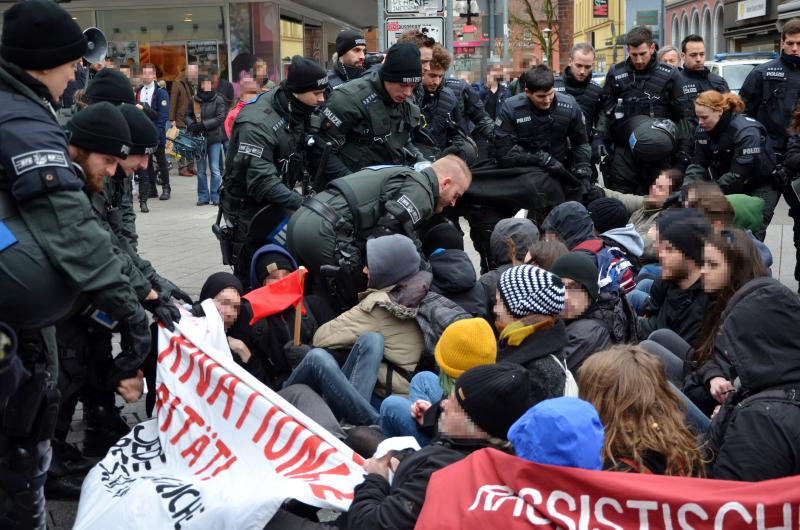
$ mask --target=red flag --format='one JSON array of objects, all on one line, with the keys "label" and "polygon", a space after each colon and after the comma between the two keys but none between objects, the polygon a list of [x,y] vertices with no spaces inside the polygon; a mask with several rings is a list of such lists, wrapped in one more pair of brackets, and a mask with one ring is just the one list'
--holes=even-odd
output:
[{"label": "red flag", "polygon": [[[277,281],[252,291],[242,297],[250,302],[253,314],[250,324],[251,325],[262,318],[282,312],[291,306],[302,304],[303,294],[303,286],[306,275],[299,269]],[[304,308],[300,309],[305,312]]]}]

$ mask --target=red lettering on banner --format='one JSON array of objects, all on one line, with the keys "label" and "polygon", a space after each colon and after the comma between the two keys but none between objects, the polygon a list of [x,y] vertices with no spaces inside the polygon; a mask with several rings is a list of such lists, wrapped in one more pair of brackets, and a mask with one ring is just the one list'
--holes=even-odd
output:
[{"label": "red lettering on banner", "polygon": [[253,443],[258,443],[261,438],[264,434],[272,418],[275,414],[279,412],[278,408],[272,405],[267,411],[262,421],[261,425],[257,431],[254,435],[252,439]]},{"label": "red lettering on banner", "polygon": [[230,449],[226,446],[222,440],[216,440],[215,445],[217,452],[214,457],[210,459],[208,463],[195,473],[196,475],[200,475],[216,463],[217,460],[221,457],[228,458],[231,454]]},{"label": "red lettering on banner", "polygon": [[172,445],[176,445],[180,439],[185,435],[193,424],[200,426],[204,426],[205,422],[201,416],[193,409],[187,405],[183,407],[187,415],[187,418],[184,424],[181,428],[169,441]]},{"label": "red lettering on banner", "polygon": [[[209,405],[213,405],[220,394],[220,393],[224,393],[226,397],[225,406],[223,412],[223,418],[227,420],[230,416],[231,409],[235,398],[235,390],[236,386],[240,381],[237,377],[229,373],[227,373],[218,379],[215,389],[209,397],[207,401]],[[231,381],[230,385],[225,386],[225,381]]]},{"label": "red lettering on banner", "polygon": [[205,449],[207,448],[211,441],[209,437],[205,435],[202,435],[194,441],[192,441],[188,448],[185,449],[180,453],[182,457],[187,458],[190,454],[192,457],[189,463],[190,467],[194,465],[200,457]]},{"label": "red lettering on banner", "polygon": [[281,473],[286,470],[289,469],[307,455],[306,460],[296,470],[287,473],[287,476],[297,473],[303,473],[318,468],[330,454],[329,450],[324,452],[315,460],[316,455],[323,440],[315,434],[305,439],[299,449],[292,458],[276,467],[276,472]]},{"label": "red lettering on banner", "polygon": [[259,393],[253,391],[248,398],[242,413],[239,418],[236,424],[236,428],[239,429],[241,428],[245,420],[249,414],[253,403],[260,395]]},{"label": "red lettering on banner", "polygon": [[210,386],[212,374],[215,368],[222,368],[219,364],[212,360],[207,355],[203,354],[198,360],[199,378],[196,388],[197,394],[202,397]]},{"label": "red lettering on banner", "polygon": [[323,484],[310,484],[309,486],[313,495],[319,499],[326,500],[326,493],[331,493],[335,499],[344,500],[352,500],[354,495],[352,493],[344,493],[337,489]]},{"label": "red lettering on banner", "polygon": [[[290,449],[299,435],[305,428],[286,415],[285,416],[277,422],[272,434],[265,446],[263,451],[265,456],[268,460],[275,460],[285,455]],[[281,434],[282,428],[288,423],[293,423],[295,427],[282,449],[278,451],[275,450],[275,446]]]},{"label": "red lettering on banner", "polygon": [[350,471],[346,464],[341,463],[327,470],[314,472],[301,475],[295,475],[294,473],[287,475],[287,478],[291,478],[310,481],[319,481],[322,475],[341,476],[349,475]]},{"label": "red lettering on banner", "polygon": [[195,357],[199,355],[203,355],[199,350],[198,351],[192,352],[189,356],[187,367],[186,371],[177,379],[182,383],[186,383],[191,376],[194,368],[195,361]]},{"label": "red lettering on banner", "polygon": [[162,408],[166,408],[166,416],[163,421],[159,422],[159,428],[161,432],[166,432],[170,425],[173,417],[173,413],[181,403],[179,396],[175,396],[167,403],[170,396],[169,390],[162,382],[157,393],[160,391],[161,395],[165,395],[166,399],[161,404],[159,410]]}]

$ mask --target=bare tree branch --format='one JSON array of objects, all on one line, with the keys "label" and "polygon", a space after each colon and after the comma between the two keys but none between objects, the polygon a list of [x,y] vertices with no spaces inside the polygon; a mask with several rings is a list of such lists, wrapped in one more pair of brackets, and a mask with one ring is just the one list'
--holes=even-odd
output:
[{"label": "bare tree branch", "polygon": [[[548,64],[552,66],[552,54],[554,44],[558,41],[559,35],[559,26],[557,16],[557,3],[554,7],[553,0],[538,0],[535,6],[532,0],[523,0],[524,13],[526,18],[521,17],[515,14],[509,13],[509,19],[512,25],[516,25],[528,30],[531,32],[538,42],[543,52],[543,55],[547,58]],[[549,28],[549,32],[542,31]]]}]

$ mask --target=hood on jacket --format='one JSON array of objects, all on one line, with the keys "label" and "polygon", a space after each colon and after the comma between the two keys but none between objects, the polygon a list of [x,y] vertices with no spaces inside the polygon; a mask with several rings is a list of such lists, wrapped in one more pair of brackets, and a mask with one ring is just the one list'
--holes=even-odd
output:
[{"label": "hood on jacket", "polygon": [[731,299],[721,318],[722,322],[715,348],[730,360],[740,380],[742,390],[751,394],[769,388],[800,383],[800,332],[800,297],[775,279],[764,277],[752,280],[743,286]]},{"label": "hood on jacket", "polygon": [[256,266],[258,260],[261,255],[271,252],[279,253],[287,257],[293,266],[292,270],[296,270],[298,266],[296,261],[290,253],[284,248],[275,244],[268,244],[260,247],[254,254],[251,261],[250,270],[250,282],[251,288],[256,288],[261,287],[257,279]]},{"label": "hood on jacket", "polygon": [[591,404],[578,398],[570,397],[558,397],[539,402],[514,423],[508,431],[508,438],[514,448],[516,456],[536,463],[596,470],[602,469],[602,459],[601,454],[604,441],[604,429],[597,412]]},{"label": "hood on jacket", "polygon": [[444,293],[459,293],[470,289],[477,283],[477,278],[475,270],[469,255],[464,250],[451,249],[432,254],[430,259],[433,275],[433,283]]},{"label": "hood on jacket", "polygon": [[559,205],[552,209],[545,219],[542,225],[542,230],[554,232],[560,240],[571,250],[584,241],[595,237],[594,230],[594,225],[587,210],[581,203],[574,201],[569,201]]},{"label": "hood on jacket", "polygon": [[490,256],[492,269],[510,263],[508,240],[510,238],[516,247],[516,260],[522,261],[531,245],[540,239],[539,229],[530,219],[522,218],[507,218],[499,221],[495,226],[490,237]]},{"label": "hood on jacket", "polygon": [[742,194],[732,194],[726,196],[727,199],[734,211],[734,226],[738,227],[744,230],[749,230],[753,232],[759,232],[763,227],[763,220],[764,200],[759,197],[750,196]]},{"label": "hood on jacket", "polygon": [[601,235],[616,242],[627,250],[636,257],[642,256],[644,249],[644,241],[640,234],[638,234],[633,224],[630,223],[623,227],[612,229],[605,232]]},{"label": "hood on jacket", "polygon": [[627,298],[616,293],[603,292],[580,319],[594,319],[601,323],[609,333],[611,340],[615,343],[623,343],[635,341],[636,335],[636,319],[627,303]]},{"label": "hood on jacket", "polygon": [[366,291],[359,294],[359,307],[368,312],[376,306],[382,307],[399,319],[415,319],[418,313],[419,307],[429,291],[433,276],[429,271],[420,271],[415,274],[402,280],[396,284],[385,287],[381,289],[370,288]]}]

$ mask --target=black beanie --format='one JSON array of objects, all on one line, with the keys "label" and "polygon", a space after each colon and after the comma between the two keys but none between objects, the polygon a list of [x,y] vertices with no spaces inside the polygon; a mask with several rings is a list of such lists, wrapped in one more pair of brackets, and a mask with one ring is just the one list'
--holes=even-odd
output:
[{"label": "black beanie", "polygon": [[240,295],[244,293],[244,289],[241,281],[232,274],[227,272],[217,272],[208,277],[201,289],[199,299],[201,302],[214,297],[226,288],[235,288]]},{"label": "black beanie", "polygon": [[352,49],[358,46],[366,46],[366,42],[364,36],[361,32],[354,30],[344,30],[337,35],[336,42],[336,49],[338,57],[340,58]]},{"label": "black beanie", "polygon": [[69,144],[85,149],[90,152],[100,153],[115,156],[123,159],[127,157],[130,152],[132,143],[131,134],[124,116],[117,107],[106,101],[89,106],[74,115],[67,124],[67,129],[70,135]]},{"label": "black beanie", "polygon": [[81,58],[87,52],[88,42],[80,27],[68,12],[51,0],[26,0],[17,2],[3,13],[2,37],[0,43],[0,56],[7,61],[27,70],[43,70],[53,68]]},{"label": "black beanie", "polygon": [[422,82],[422,68],[420,55],[420,51],[416,45],[409,43],[399,43],[392,46],[388,51],[384,62],[379,71],[381,81],[409,84]]},{"label": "black beanie", "polygon": [[425,256],[429,256],[438,249],[451,249],[464,250],[464,238],[460,231],[450,222],[446,221],[435,225],[426,232],[422,240],[422,249]]},{"label": "black beanie", "polygon": [[258,286],[261,286],[268,275],[274,270],[285,270],[293,272],[296,268],[291,259],[285,254],[281,252],[272,251],[260,254],[256,260],[255,269],[256,277],[258,282]]},{"label": "black beanie", "polygon": [[136,101],[130,80],[122,73],[112,68],[105,68],[98,72],[89,83],[84,93],[85,99],[90,103],[96,103],[102,101],[106,101],[115,104],[126,103],[135,105]]},{"label": "black beanie", "polygon": [[152,121],[147,117],[143,111],[134,105],[123,103],[118,108],[123,115],[128,125],[131,137],[131,143],[130,154],[135,155],[152,154],[159,143],[159,133]]},{"label": "black beanie", "polygon": [[593,301],[596,301],[599,295],[598,278],[599,274],[597,266],[593,258],[581,252],[570,252],[556,259],[550,268],[550,272],[562,279],[567,278],[575,281],[583,287],[588,293]]},{"label": "black beanie", "polygon": [[512,424],[524,414],[531,405],[531,385],[528,372],[524,367],[512,363],[502,362],[494,365],[481,365],[467,370],[456,380],[454,388],[455,396],[460,406],[477,426],[492,436],[507,440],[507,433]]},{"label": "black beanie", "polygon": [[621,228],[627,225],[630,217],[626,207],[621,201],[615,198],[603,197],[593,201],[586,207],[594,224],[596,231],[600,234],[616,228]]},{"label": "black beanie", "polygon": [[292,58],[291,64],[288,69],[288,75],[285,84],[286,89],[293,93],[297,94],[324,89],[328,87],[328,80],[327,73],[318,63],[295,54]]},{"label": "black beanie", "polygon": [[692,260],[698,265],[703,264],[703,254],[705,239],[711,231],[711,225],[702,213],[692,208],[666,210],[660,214],[657,221],[658,235],[659,240],[668,242],[688,258]]}]

